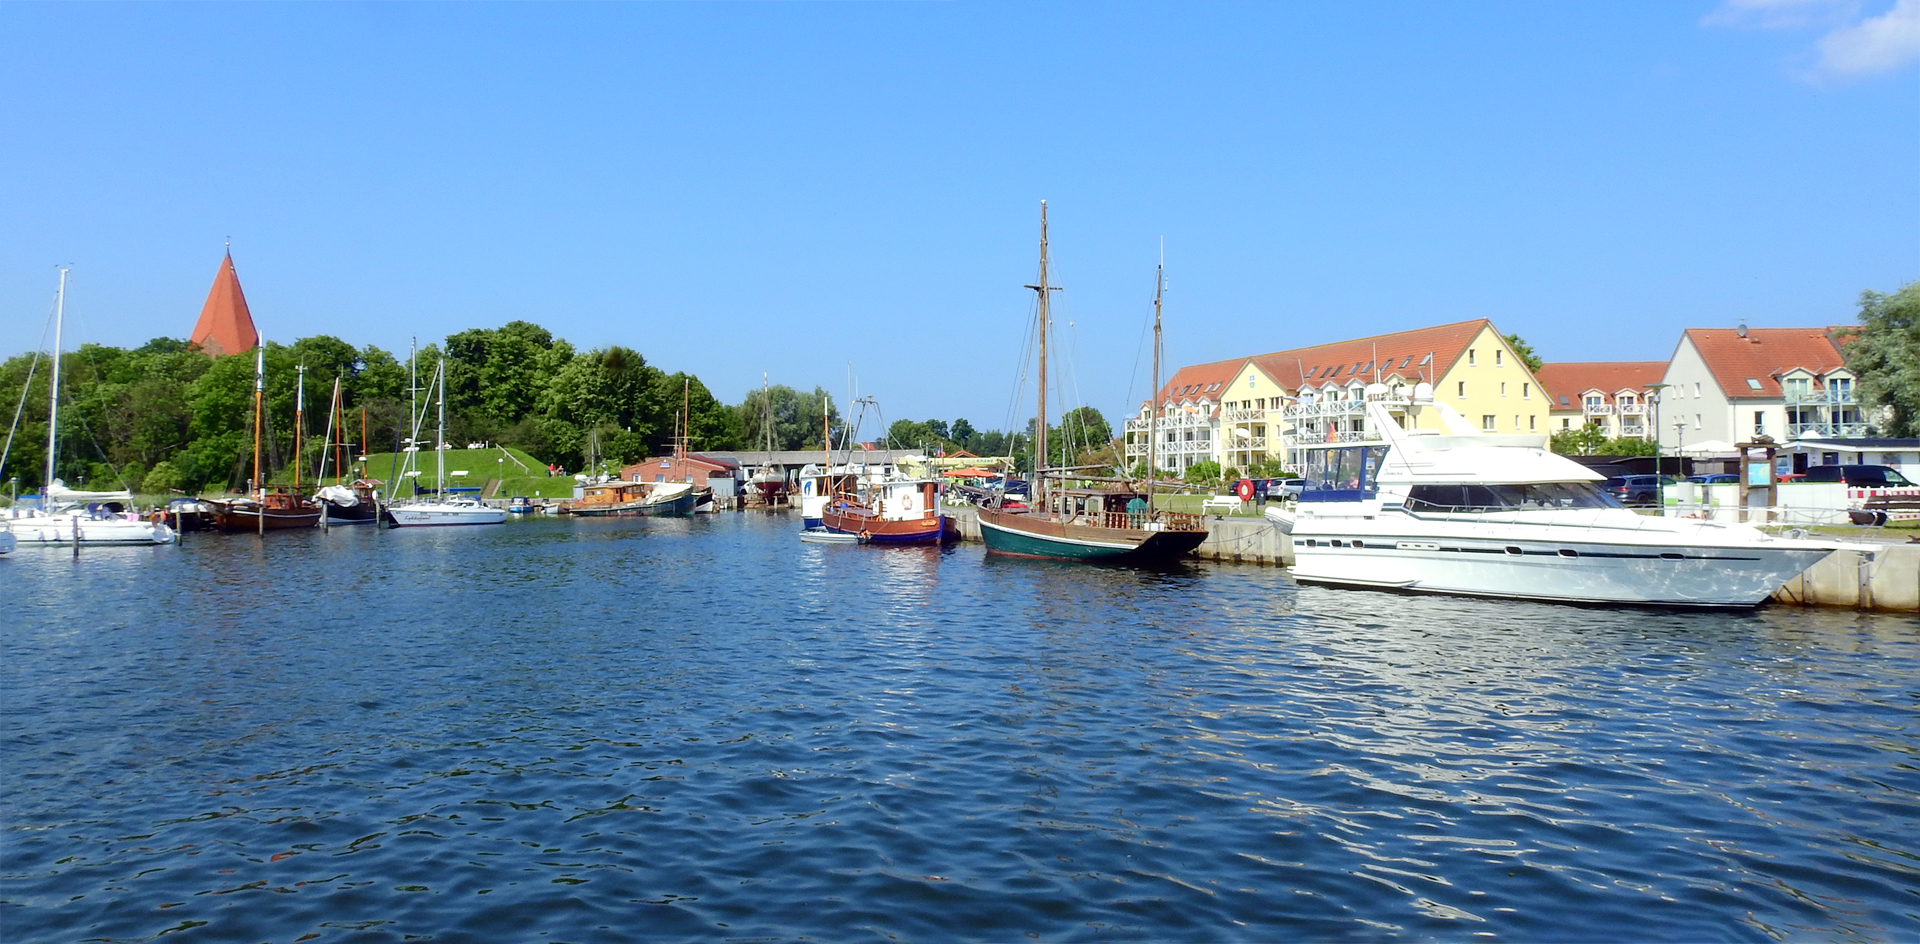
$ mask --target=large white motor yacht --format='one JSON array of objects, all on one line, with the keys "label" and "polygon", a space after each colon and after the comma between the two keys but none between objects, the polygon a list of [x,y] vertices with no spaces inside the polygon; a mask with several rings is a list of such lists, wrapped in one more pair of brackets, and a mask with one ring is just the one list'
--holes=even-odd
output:
[{"label": "large white motor yacht", "polygon": [[[1694,606],[1755,606],[1765,601],[1786,582],[1840,547],[1837,543],[1771,537],[1751,525],[1642,515],[1625,508],[1596,486],[1605,477],[1546,448],[1545,436],[1488,434],[1475,429],[1421,384],[1410,400],[1389,404],[1384,387],[1369,388],[1365,422],[1378,440],[1303,446],[1305,486],[1294,509],[1268,508],[1265,516],[1290,535],[1297,561],[1292,573],[1299,581],[1355,587],[1570,602]],[[1404,429],[1393,410],[1411,418]],[[1441,429],[1420,429],[1437,419]]]}]

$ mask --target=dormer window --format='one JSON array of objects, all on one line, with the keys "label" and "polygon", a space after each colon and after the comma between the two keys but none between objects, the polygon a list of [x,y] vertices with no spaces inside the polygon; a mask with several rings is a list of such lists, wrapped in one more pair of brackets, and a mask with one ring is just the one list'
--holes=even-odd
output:
[{"label": "dormer window", "polygon": [[[1762,385],[1756,378],[1746,378],[1746,382],[1751,391],[1758,391],[1762,390]],[[1699,393],[1696,384],[1696,396],[1699,396]]]}]

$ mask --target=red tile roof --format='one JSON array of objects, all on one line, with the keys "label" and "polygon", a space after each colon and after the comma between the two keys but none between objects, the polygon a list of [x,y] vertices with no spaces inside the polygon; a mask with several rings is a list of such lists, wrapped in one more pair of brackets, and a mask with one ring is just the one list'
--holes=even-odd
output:
[{"label": "red tile roof", "polygon": [[1252,359],[1281,386],[1293,391],[1304,385],[1319,386],[1330,380],[1343,385],[1358,376],[1368,382],[1398,374],[1407,379],[1432,381],[1447,372],[1465,353],[1467,345],[1491,324],[1486,318],[1259,355]]},{"label": "red tile roof", "polygon": [[1545,364],[1535,375],[1550,399],[1550,408],[1559,410],[1582,409],[1582,397],[1589,390],[1600,390],[1610,403],[1618,390],[1631,389],[1645,396],[1647,384],[1660,382],[1666,372],[1667,362],[1574,362]]},{"label": "red tile roof", "polygon": [[[1819,377],[1844,364],[1843,360],[1828,328],[1749,328],[1744,339],[1736,329],[1695,329],[1684,331],[1684,337],[1692,343],[1723,392],[1729,399],[1778,398],[1784,395],[1777,376],[1795,368],[1804,368]],[[1749,378],[1757,382],[1758,390],[1748,383]]]},{"label": "red tile roof", "polygon": [[[1415,381],[1434,381],[1464,357],[1468,346],[1491,322],[1485,318],[1221,361],[1182,368],[1163,389],[1162,400],[1184,396],[1179,392],[1194,384],[1203,388],[1185,396],[1199,396],[1214,384],[1225,386],[1249,359],[1279,385],[1292,392],[1307,384],[1317,387],[1330,380],[1343,386],[1357,376],[1368,382],[1397,375]],[[1224,389],[1213,388],[1208,394],[1217,402]]]},{"label": "red tile roof", "polygon": [[1226,384],[1236,376],[1247,358],[1240,357],[1182,368],[1163,386],[1160,398],[1162,403],[1176,403],[1182,400],[1194,400],[1204,397],[1213,402],[1218,402]]},{"label": "red tile roof", "polygon": [[189,339],[190,343],[199,345],[210,357],[251,351],[258,343],[259,338],[228,252],[221,265],[209,294]]}]

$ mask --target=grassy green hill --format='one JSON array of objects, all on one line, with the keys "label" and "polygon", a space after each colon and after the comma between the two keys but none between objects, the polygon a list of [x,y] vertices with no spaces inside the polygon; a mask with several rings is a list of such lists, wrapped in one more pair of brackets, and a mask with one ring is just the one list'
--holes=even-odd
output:
[{"label": "grassy green hill", "polygon": [[[490,498],[521,496],[560,498],[572,497],[572,476],[548,477],[544,463],[517,449],[496,447],[484,449],[450,449],[443,452],[449,487],[477,486],[485,489],[483,496]],[[383,481],[395,482],[405,464],[406,455],[393,453],[377,453],[369,456],[367,475]],[[431,450],[420,452],[416,465],[422,474],[413,480],[431,489],[436,473],[436,458]],[[412,495],[412,490],[403,483],[397,493],[403,496]]]}]

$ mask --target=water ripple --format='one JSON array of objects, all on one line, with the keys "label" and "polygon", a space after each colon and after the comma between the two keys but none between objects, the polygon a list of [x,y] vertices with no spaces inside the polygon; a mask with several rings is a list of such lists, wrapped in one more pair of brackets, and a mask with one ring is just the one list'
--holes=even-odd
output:
[{"label": "water ripple", "polygon": [[787,518],[726,515],[682,520],[526,522],[476,533],[402,530],[189,538],[183,546],[62,556],[25,549],[5,560],[5,739],[0,927],[7,941],[282,940],[1268,939],[1911,939],[1920,936],[1916,704],[1920,638],[1913,621],[1845,612],[1645,613],[1304,589],[1274,569],[1200,564],[1144,573],[985,557],[976,546],[920,550],[798,545]]}]

